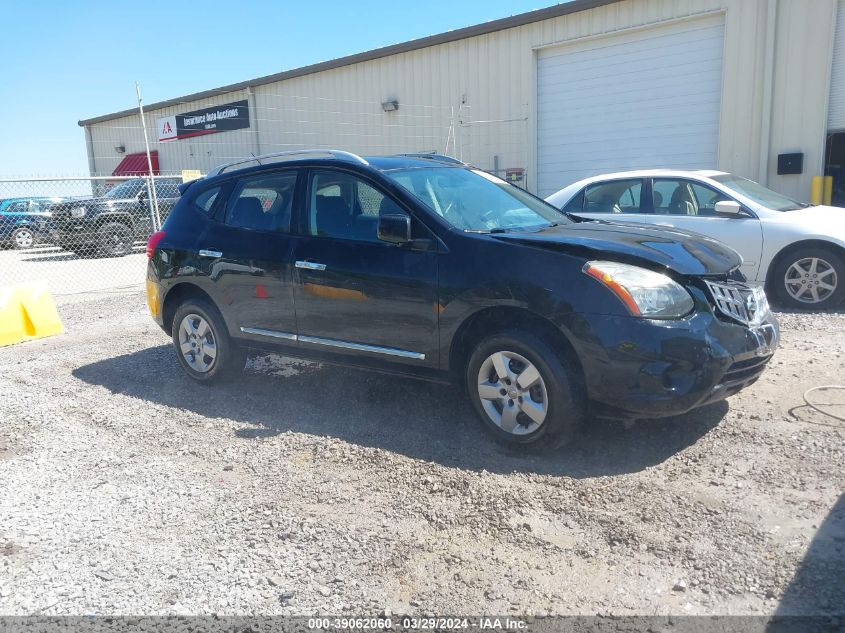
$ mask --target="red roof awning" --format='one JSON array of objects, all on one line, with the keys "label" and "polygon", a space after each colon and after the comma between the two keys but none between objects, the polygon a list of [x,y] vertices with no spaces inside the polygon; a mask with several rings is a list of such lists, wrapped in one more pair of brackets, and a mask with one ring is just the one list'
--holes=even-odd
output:
[{"label": "red roof awning", "polygon": [[[149,167],[146,152],[127,154],[113,172],[112,176],[136,176],[149,175]],[[150,151],[150,156],[153,169],[153,175],[159,174],[159,163],[157,150]]]}]

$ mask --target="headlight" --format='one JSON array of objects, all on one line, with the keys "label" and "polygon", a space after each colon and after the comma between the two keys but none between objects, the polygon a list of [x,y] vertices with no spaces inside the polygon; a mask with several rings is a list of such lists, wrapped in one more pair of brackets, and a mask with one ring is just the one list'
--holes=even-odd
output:
[{"label": "headlight", "polygon": [[682,317],[691,311],[694,305],[693,299],[685,289],[666,275],[636,266],[611,261],[592,261],[585,264],[582,270],[602,283],[622,301],[631,315],[655,319],[669,319]]},{"label": "headlight", "polygon": [[70,211],[71,216],[75,218],[83,218],[86,214],[86,209],[83,205],[78,207],[73,207]]}]

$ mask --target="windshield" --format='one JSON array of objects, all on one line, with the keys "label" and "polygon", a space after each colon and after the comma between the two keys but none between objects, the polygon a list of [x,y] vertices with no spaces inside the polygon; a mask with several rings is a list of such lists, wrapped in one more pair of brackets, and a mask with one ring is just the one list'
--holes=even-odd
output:
[{"label": "windshield", "polygon": [[389,177],[413,194],[432,210],[458,229],[485,232],[538,228],[569,222],[560,211],[522,190],[480,170],[444,167],[415,168],[386,172]]},{"label": "windshield", "polygon": [[809,205],[798,202],[788,197],[775,192],[753,181],[729,174],[714,176],[712,179],[741,194],[759,204],[770,209],[778,211],[788,211],[803,208]]},{"label": "windshield", "polygon": [[140,179],[125,181],[115,186],[105,194],[105,197],[119,199],[123,199],[134,198],[141,190],[145,186],[145,181]]}]

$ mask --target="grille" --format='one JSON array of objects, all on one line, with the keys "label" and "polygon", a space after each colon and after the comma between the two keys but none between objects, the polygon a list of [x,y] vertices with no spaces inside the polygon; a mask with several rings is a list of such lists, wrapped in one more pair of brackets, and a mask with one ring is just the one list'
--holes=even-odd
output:
[{"label": "grille", "polygon": [[725,315],[746,324],[753,324],[760,323],[769,310],[768,302],[762,288],[752,288],[744,284],[736,282],[723,283],[707,281],[705,282],[712,295],[718,310]]}]

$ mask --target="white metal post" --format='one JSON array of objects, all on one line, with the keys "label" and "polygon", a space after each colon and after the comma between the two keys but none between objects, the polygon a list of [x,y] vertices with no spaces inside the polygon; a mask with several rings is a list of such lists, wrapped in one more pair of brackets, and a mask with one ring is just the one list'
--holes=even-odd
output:
[{"label": "white metal post", "polygon": [[150,196],[152,201],[152,212],[151,217],[154,232],[160,230],[161,225],[161,221],[155,185],[151,155],[142,102],[140,84],[137,80],[136,82],[136,91],[140,116],[146,151],[149,175],[149,179],[148,183]]}]

